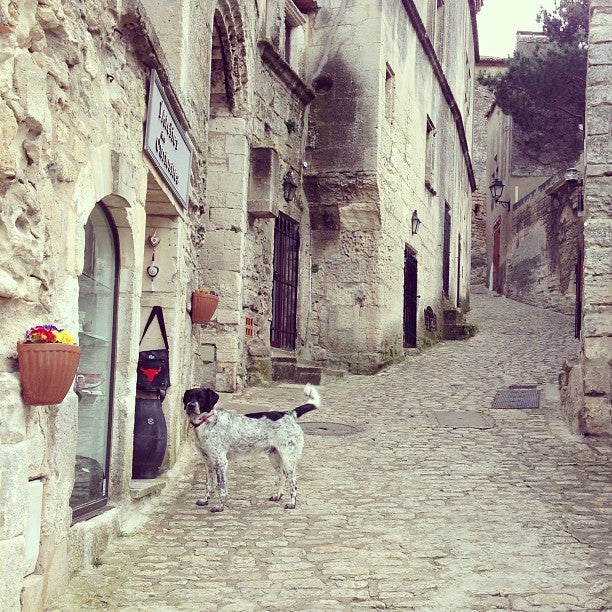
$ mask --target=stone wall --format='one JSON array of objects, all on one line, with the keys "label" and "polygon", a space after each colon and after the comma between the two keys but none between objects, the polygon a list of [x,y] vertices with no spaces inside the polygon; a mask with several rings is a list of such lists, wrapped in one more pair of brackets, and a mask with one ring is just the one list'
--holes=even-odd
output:
[{"label": "stone wall", "polygon": [[568,185],[561,175],[556,175],[514,205],[512,220],[512,241],[507,248],[504,293],[509,297],[531,305],[552,309],[565,314],[574,315],[576,304],[576,266],[580,256],[582,229],[582,218],[578,216],[579,190]]},{"label": "stone wall", "polygon": [[612,170],[612,146],[610,116],[611,104],[609,83],[612,79],[612,8],[607,0],[591,0],[586,102],[585,177],[584,272],[581,350],[576,361],[565,366],[561,379],[563,409],[572,429],[579,433],[597,435],[612,435],[612,404],[611,397],[612,375],[612,269],[612,218],[610,211],[612,192],[610,177]]}]

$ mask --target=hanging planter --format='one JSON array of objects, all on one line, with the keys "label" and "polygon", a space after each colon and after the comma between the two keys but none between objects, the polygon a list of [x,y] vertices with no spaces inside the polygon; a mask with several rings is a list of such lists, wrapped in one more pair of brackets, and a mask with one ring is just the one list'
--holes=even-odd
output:
[{"label": "hanging planter", "polygon": [[192,293],[192,302],[191,311],[192,323],[197,324],[205,324],[209,322],[216,310],[219,302],[219,295],[215,292],[210,292],[199,290],[197,290]]},{"label": "hanging planter", "polygon": [[22,395],[24,402],[30,405],[44,405],[59,404],[64,400],[74,381],[80,357],[80,347],[75,345],[71,334],[54,326],[46,325],[31,328],[26,334],[25,342],[18,342],[17,347]]}]

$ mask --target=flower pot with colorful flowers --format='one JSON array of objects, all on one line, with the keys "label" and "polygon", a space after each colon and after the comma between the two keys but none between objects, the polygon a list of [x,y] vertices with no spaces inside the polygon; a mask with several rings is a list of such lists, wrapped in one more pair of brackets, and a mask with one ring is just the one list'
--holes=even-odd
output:
[{"label": "flower pot with colorful flowers", "polygon": [[219,293],[212,291],[195,290],[192,294],[191,315],[193,324],[205,324],[209,322],[216,310],[219,302]]},{"label": "flower pot with colorful flowers", "polygon": [[30,328],[25,335],[25,339],[17,344],[17,349],[23,401],[27,404],[34,405],[48,405],[62,403],[74,381],[80,357],[80,347],[76,345],[73,336],[65,330],[52,325],[40,325]]}]

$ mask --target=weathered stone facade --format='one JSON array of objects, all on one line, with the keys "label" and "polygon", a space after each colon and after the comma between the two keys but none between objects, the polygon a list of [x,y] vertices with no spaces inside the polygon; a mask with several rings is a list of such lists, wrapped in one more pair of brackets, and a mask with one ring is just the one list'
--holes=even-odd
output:
[{"label": "weathered stone facade", "polygon": [[576,267],[580,261],[582,245],[582,220],[579,209],[579,188],[568,184],[562,175],[556,175],[513,205],[511,241],[507,247],[504,288],[505,294],[509,297],[528,304],[551,309],[574,316],[576,307]]},{"label": "weathered stone facade", "polygon": [[583,290],[581,349],[576,361],[565,366],[561,379],[563,409],[573,430],[582,434],[612,435],[612,268],[612,190],[610,178],[612,171],[612,158],[610,112],[612,101],[610,97],[610,83],[612,79],[612,9],[606,0],[591,0],[586,102],[586,122],[584,194],[585,200]]},{"label": "weathered stone facade", "polygon": [[[494,104],[494,97],[491,91],[476,81],[475,86],[473,132],[472,161],[477,184],[477,188],[473,195],[473,209],[471,233],[472,237],[471,262],[471,281],[472,285],[481,284],[487,284],[488,279],[487,252],[487,206],[491,200],[488,187],[491,181],[487,170],[488,134],[488,120],[489,114]],[[506,68],[506,60],[494,58],[481,58],[476,67],[476,79],[483,73],[495,73]]]},{"label": "weathered stone facade", "polygon": [[[404,356],[404,263],[407,250],[418,260],[418,301],[414,320],[418,344],[426,337],[423,312],[428,305],[441,314],[445,265],[448,299],[459,305],[469,298],[471,192],[475,185],[470,156],[476,2],[452,3],[360,0],[341,7],[330,0],[230,0],[174,1],[171,12],[161,0],[69,3],[58,0],[0,0],[0,134],[0,335],[0,383],[3,394],[0,437],[0,609],[38,610],[55,595],[74,569],[93,561],[145,493],[163,486],[158,480],[132,481],[137,359],[143,325],[152,306],[162,305],[170,344],[171,385],[162,406],[169,436],[162,471],[173,466],[187,434],[180,398],[184,388],[206,383],[221,391],[238,391],[248,382],[270,383],[273,356],[286,353],[367,373]],[[89,349],[83,340],[109,345],[110,367],[101,374],[108,384],[107,430],[92,428],[108,451],[100,471],[101,495],[90,507],[71,509],[80,434],[86,419],[82,389],[71,392],[59,406],[28,406],[22,401],[16,345],[30,326],[51,323],[80,334],[82,357]],[[160,168],[143,151],[152,69],[156,71],[177,125],[193,148],[188,206],[184,207]],[[295,350],[279,349],[271,343],[271,328],[280,307],[274,300],[277,223],[281,217],[296,226]],[[106,219],[115,271],[107,337],[97,337],[82,307],[86,270],[103,260],[89,234],[92,218]],[[220,304],[208,326],[191,325],[190,298],[195,288],[220,292]],[[282,181],[289,169],[297,180],[296,198],[283,198]],[[443,254],[445,212],[449,217],[448,252]],[[422,222],[417,234],[410,227],[414,210]],[[147,271],[154,264],[160,272],[152,278]]]},{"label": "weathered stone facade", "polygon": [[[313,317],[306,343],[310,355],[321,362],[337,364],[357,372],[370,372],[403,355],[405,264],[406,250],[416,258],[418,281],[418,336],[426,337],[423,311],[430,305],[442,321],[444,214],[450,212],[449,282],[448,297],[456,305],[468,299],[471,193],[475,185],[467,144],[471,139],[475,45],[471,29],[447,27],[452,23],[471,23],[476,7],[470,3],[454,3],[443,7],[431,2],[383,2],[380,7],[364,0],[351,3],[350,9],[333,5],[318,12],[308,62],[316,96],[310,108],[305,191],[309,204],[312,227],[313,284]],[[415,211],[423,225],[413,235],[410,222]]]}]

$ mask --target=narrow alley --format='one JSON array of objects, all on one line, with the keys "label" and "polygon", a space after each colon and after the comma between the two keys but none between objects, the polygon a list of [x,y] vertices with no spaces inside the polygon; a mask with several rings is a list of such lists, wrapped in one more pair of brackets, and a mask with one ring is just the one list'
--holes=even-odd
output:
[{"label": "narrow alley", "polygon": [[[183,471],[148,509],[149,519],[136,530],[126,529],[93,566],[74,577],[62,598],[47,609],[51,612],[97,610],[333,611],[375,609],[403,609],[441,611],[488,611],[496,609],[530,611],[608,610],[612,608],[612,448],[608,439],[583,439],[570,433],[560,414],[557,380],[563,361],[577,352],[572,318],[518,303],[478,289],[472,292],[469,320],[478,326],[478,335],[466,341],[444,342],[374,376],[331,379],[320,387],[323,406],[300,420],[307,434],[300,468],[297,510],[285,511],[282,505],[266,501],[276,485],[273,470],[264,456],[230,461],[228,502],[224,512],[216,514],[194,504],[203,491],[202,462],[193,448],[187,448],[178,464]],[[251,388],[242,397],[222,396],[222,406],[242,412],[290,408],[303,402],[301,386],[283,385],[272,388]],[[497,392],[513,385],[536,385],[540,393],[537,409],[491,408]]]}]

